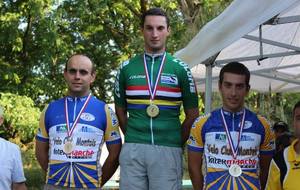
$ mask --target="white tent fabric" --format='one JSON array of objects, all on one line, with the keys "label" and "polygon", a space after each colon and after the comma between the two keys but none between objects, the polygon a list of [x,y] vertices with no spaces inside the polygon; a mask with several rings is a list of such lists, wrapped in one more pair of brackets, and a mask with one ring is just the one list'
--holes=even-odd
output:
[{"label": "white tent fabric", "polygon": [[[300,15],[300,0],[235,0],[223,13],[203,27],[199,33],[194,38],[185,48],[177,52],[175,55],[187,63],[192,67],[192,71],[198,85],[198,90],[204,91],[205,80],[207,77],[205,64],[208,63],[207,59],[221,51],[216,60],[215,65],[212,70],[212,89],[216,90],[219,71],[223,64],[233,60],[239,61],[245,64],[250,70],[252,74],[250,82],[252,89],[263,92],[271,91],[275,92],[296,91],[300,91],[300,55],[300,27],[296,15]],[[276,16],[276,18],[272,24],[279,24],[277,25],[262,25],[262,39],[263,45],[261,50],[260,47],[258,26]],[[293,19],[293,23],[285,24],[280,24],[280,22],[291,22]],[[286,18],[286,20],[277,20],[280,18]],[[261,58],[258,65],[257,59]]]}]

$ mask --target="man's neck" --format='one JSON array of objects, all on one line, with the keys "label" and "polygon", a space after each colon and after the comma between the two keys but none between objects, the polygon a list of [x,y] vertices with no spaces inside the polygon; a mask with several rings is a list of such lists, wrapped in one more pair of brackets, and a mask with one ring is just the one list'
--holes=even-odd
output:
[{"label": "man's neck", "polygon": [[146,54],[151,55],[163,54],[166,50],[166,48],[158,49],[153,49],[145,47],[145,50],[144,50]]},{"label": "man's neck", "polygon": [[89,91],[85,93],[73,93],[75,92],[71,93],[73,92],[69,92],[66,94],[70,97],[76,98],[80,98],[88,96],[90,93]]},{"label": "man's neck", "polygon": [[150,52],[145,51],[145,54],[152,57],[162,56],[165,52],[166,51],[158,52],[154,52],[156,53]]},{"label": "man's neck", "polygon": [[227,112],[234,113],[238,113],[242,111],[243,111],[244,107],[239,108],[235,110],[230,109],[223,106],[222,109]]}]

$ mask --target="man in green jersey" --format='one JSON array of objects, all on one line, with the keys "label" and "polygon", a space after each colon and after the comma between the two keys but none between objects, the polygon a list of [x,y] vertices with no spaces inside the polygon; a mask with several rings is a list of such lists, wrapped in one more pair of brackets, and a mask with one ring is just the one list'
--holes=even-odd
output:
[{"label": "man in green jersey", "polygon": [[[114,95],[117,115],[119,120],[122,131],[125,133],[125,142],[120,155],[120,189],[129,190],[155,190],[163,188],[165,190],[174,190],[181,189],[182,173],[182,147],[188,137],[191,126],[194,120],[198,115],[198,99],[195,84],[190,70],[187,65],[180,60],[176,59],[166,52],[166,41],[170,31],[169,20],[165,12],[158,8],[153,8],[144,13],[141,20],[141,28],[144,39],[144,53],[138,55],[123,63],[122,64],[116,78]],[[181,104],[183,104],[186,117],[181,125],[179,118]]]}]

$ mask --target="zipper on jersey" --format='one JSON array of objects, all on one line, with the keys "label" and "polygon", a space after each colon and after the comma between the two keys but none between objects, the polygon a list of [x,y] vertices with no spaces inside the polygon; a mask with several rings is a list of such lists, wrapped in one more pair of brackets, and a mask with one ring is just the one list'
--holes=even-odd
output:
[{"label": "zipper on jersey", "polygon": [[232,130],[234,133],[235,129],[235,113],[232,113]]},{"label": "zipper on jersey", "polygon": [[235,132],[235,113],[232,113],[232,118],[231,116],[232,122],[232,129],[231,129],[233,134],[230,136],[233,138],[231,138],[232,140],[233,149],[235,150],[235,146],[234,141],[235,138],[232,137],[235,137],[235,135],[234,136],[232,135],[235,134],[234,132]]},{"label": "zipper on jersey", "polygon": [[[151,78],[150,82],[151,86],[151,90],[153,87],[153,79],[154,71],[153,73],[154,69],[154,60],[155,60],[153,56],[151,56],[152,61],[151,68]],[[151,137],[151,144],[154,145],[154,141],[153,126],[153,120],[151,116],[150,119],[150,123]]]},{"label": "zipper on jersey", "polygon": [[[73,115],[72,128],[74,127],[73,125],[75,121],[76,117],[77,102],[78,98],[76,97],[75,96],[74,103]],[[70,160],[71,158],[70,163],[70,181],[71,183],[71,179],[73,178],[73,157],[71,152],[71,156]]]}]

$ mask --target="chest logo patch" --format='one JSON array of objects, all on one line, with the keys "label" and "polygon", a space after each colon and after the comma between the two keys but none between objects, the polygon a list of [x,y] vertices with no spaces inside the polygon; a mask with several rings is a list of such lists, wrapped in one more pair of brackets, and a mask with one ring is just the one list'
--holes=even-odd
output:
[{"label": "chest logo patch", "polygon": [[252,122],[250,121],[245,121],[244,129],[248,129],[252,127]]},{"label": "chest logo patch", "polygon": [[217,141],[227,142],[226,141],[227,138],[225,134],[216,134],[215,139]]},{"label": "chest logo patch", "polygon": [[175,76],[163,76],[162,74],[161,79],[161,83],[164,84],[174,85],[178,85],[178,78]]},{"label": "chest logo patch", "polygon": [[94,121],[95,120],[95,116],[89,113],[82,113],[80,117],[82,120],[87,121]]}]

